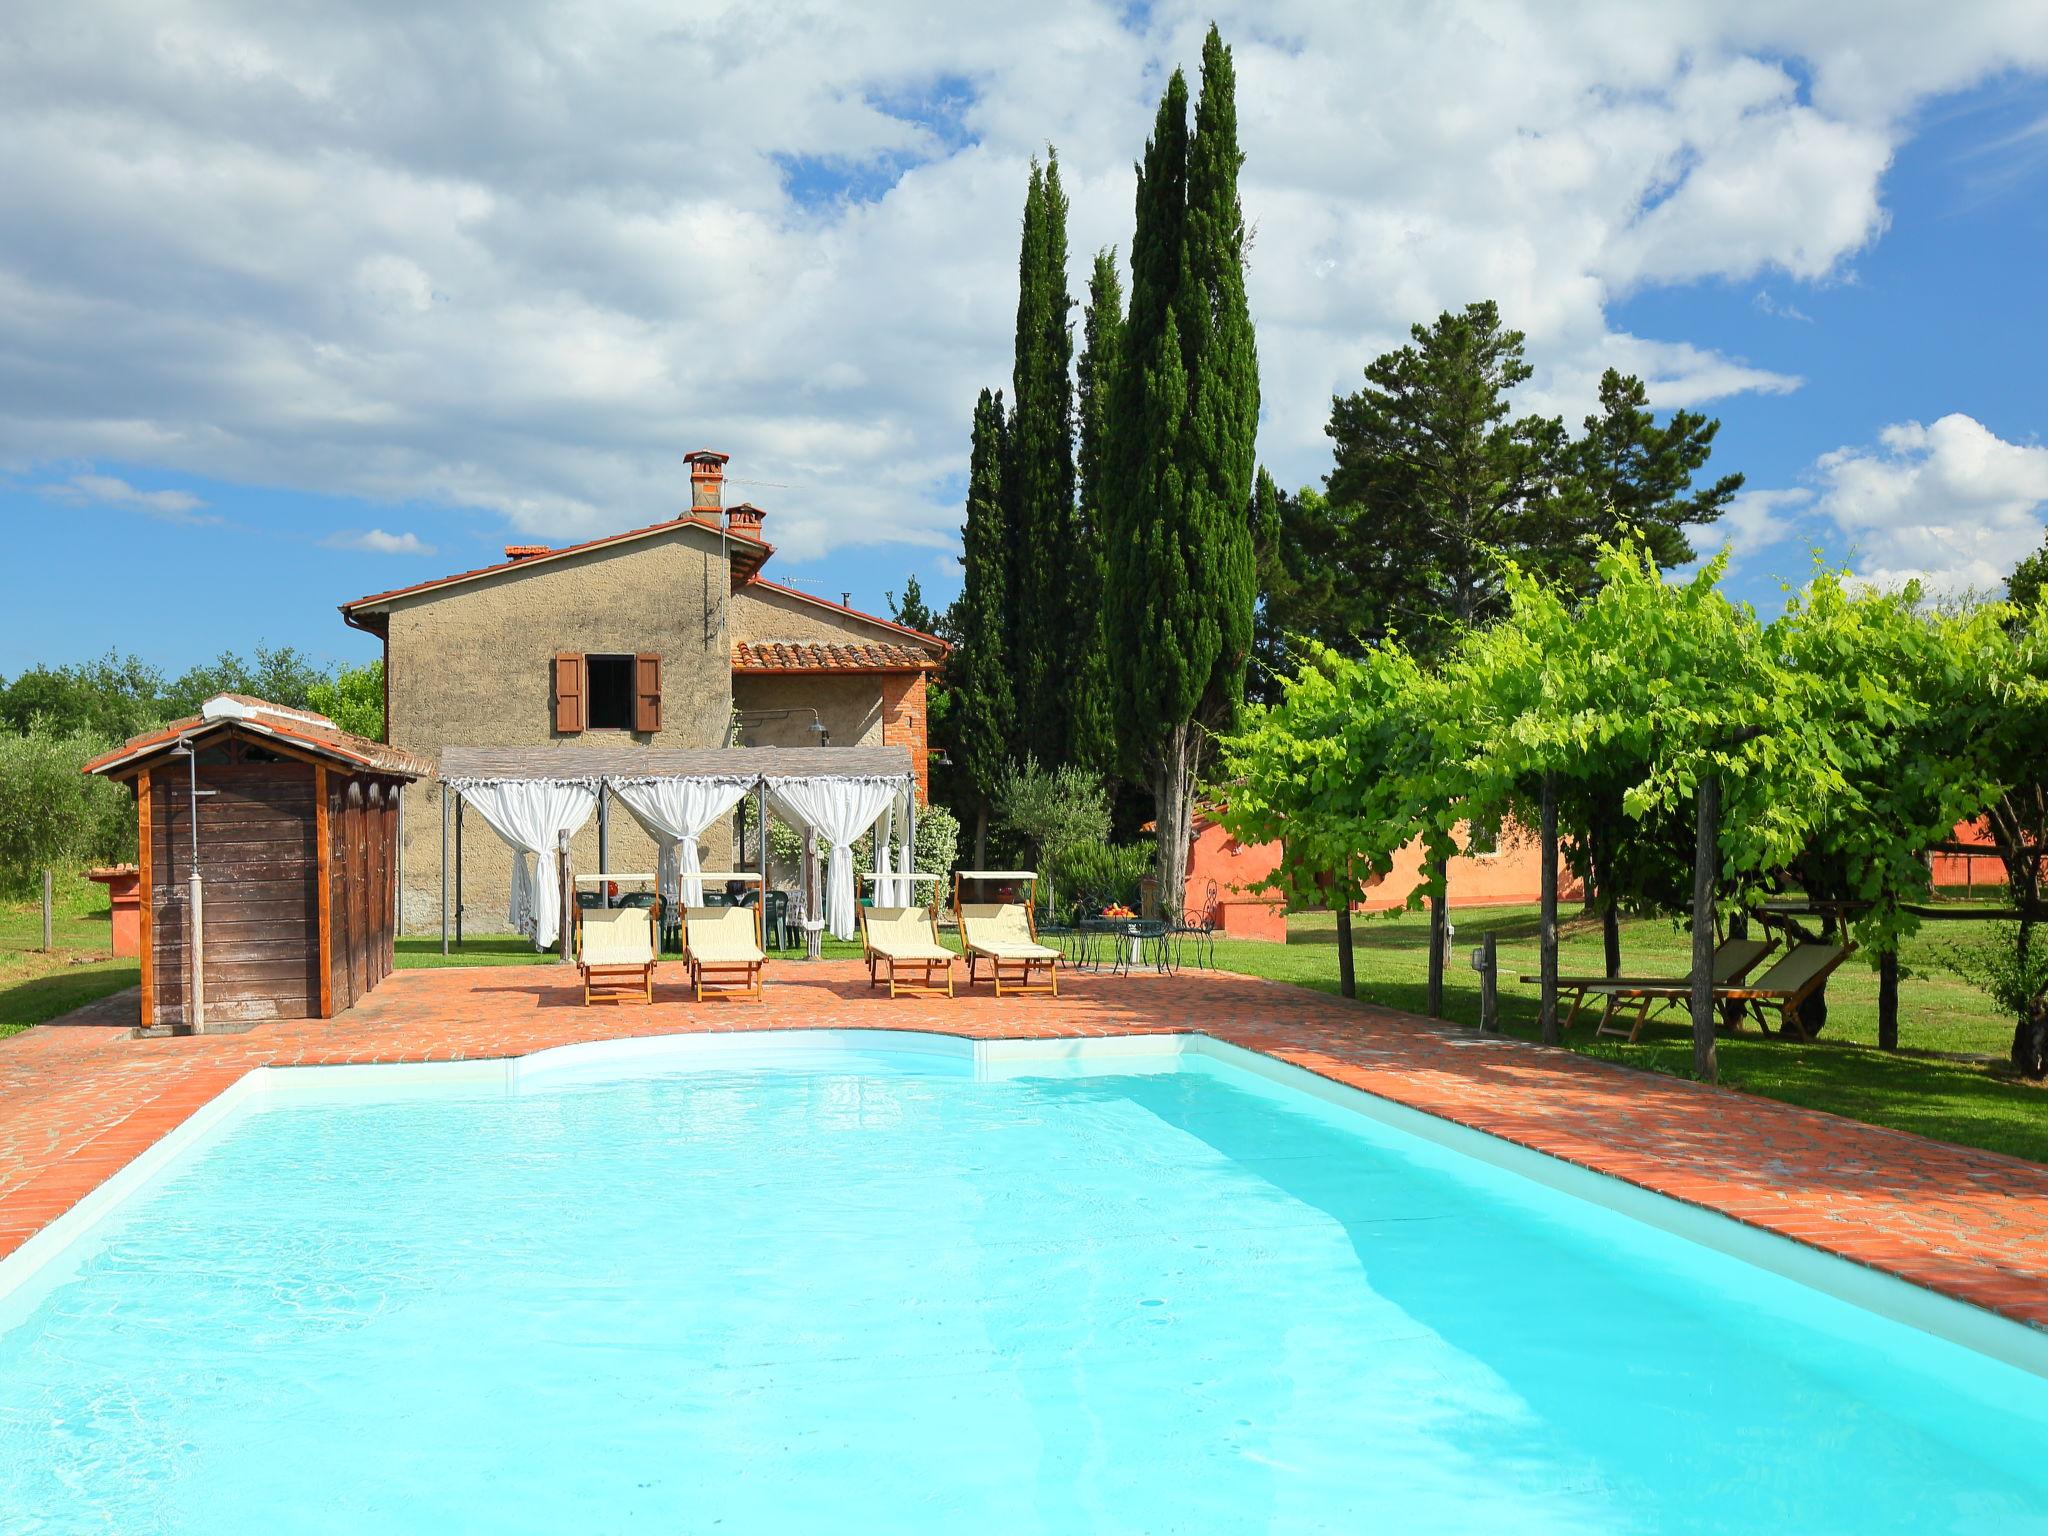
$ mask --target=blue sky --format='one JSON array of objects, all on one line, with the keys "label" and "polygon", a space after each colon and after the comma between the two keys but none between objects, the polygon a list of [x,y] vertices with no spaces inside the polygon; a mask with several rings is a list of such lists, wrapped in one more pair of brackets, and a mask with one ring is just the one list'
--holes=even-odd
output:
[{"label": "blue sky", "polygon": [[[376,654],[335,612],[344,599],[491,561],[506,542],[575,540],[679,511],[690,447],[731,451],[734,494],[767,508],[775,578],[876,610],[914,572],[935,604],[950,599],[972,391],[1005,376],[1025,160],[1056,139],[1072,192],[1075,289],[1097,244],[1128,245],[1130,175],[1165,68],[1195,59],[1204,13],[1070,4],[961,31],[942,9],[862,27],[779,10],[660,29],[627,0],[600,35],[564,35],[559,13],[509,3],[459,58],[402,17],[334,12],[314,22],[196,2],[160,32],[149,8],[110,4],[73,29],[28,27],[0,74],[0,412],[0,674],[119,649],[174,670],[227,650],[289,643],[326,662]],[[1530,407],[1579,415],[1606,361],[1646,375],[1656,398],[1723,418],[1716,469],[1745,471],[1751,493],[1731,522],[1737,592],[1771,608],[1818,547],[1873,577],[1979,589],[2040,537],[2048,486],[2039,344],[2048,331],[2048,28],[2029,6],[1960,5],[1923,24],[1908,6],[1839,19],[1825,7],[1652,7],[1628,20],[1497,0],[1402,22],[1274,4],[1221,20],[1238,47],[1266,407],[1260,454],[1288,484],[1320,477],[1327,398],[1415,319],[1487,295],[1531,335]],[[701,55],[720,64],[678,105],[676,72]]]}]

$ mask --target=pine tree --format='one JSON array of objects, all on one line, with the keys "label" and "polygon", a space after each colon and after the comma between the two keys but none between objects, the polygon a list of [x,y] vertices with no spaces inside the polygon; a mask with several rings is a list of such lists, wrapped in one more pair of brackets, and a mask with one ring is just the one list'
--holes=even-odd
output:
[{"label": "pine tree", "polygon": [[956,647],[948,667],[952,755],[976,799],[976,863],[985,865],[987,820],[991,795],[1014,749],[1012,739],[1015,715],[1006,629],[1009,542],[1000,472],[1007,455],[1007,427],[1001,393],[982,390],[975,408],[963,544],[964,589],[956,606]]},{"label": "pine tree", "polygon": [[1107,553],[1105,485],[1112,390],[1118,371],[1123,330],[1123,295],[1114,249],[1103,249],[1095,256],[1084,323],[1083,349],[1077,369],[1077,505],[1068,590],[1072,663],[1069,680],[1069,756],[1074,762],[1101,775],[1118,770],[1115,716],[1109,673],[1109,631],[1104,606]]},{"label": "pine tree", "polygon": [[1018,746],[1053,766],[1067,761],[1069,750],[1072,546],[1074,535],[1074,486],[1071,301],[1067,285],[1067,199],[1062,189],[1056,153],[1049,149],[1044,169],[1032,160],[1023,220],[1005,495],[1011,510],[1012,587],[1009,596],[1009,649],[1015,672]]},{"label": "pine tree", "polygon": [[1255,345],[1244,288],[1245,229],[1237,189],[1239,166],[1232,57],[1213,25],[1205,42],[1194,134],[1186,129],[1186,82],[1178,70],[1168,84],[1140,170],[1132,251],[1133,287],[1112,411],[1106,610],[1116,633],[1109,666],[1121,738],[1154,792],[1160,900],[1177,912],[1183,897],[1195,789],[1213,731],[1230,726],[1240,705],[1251,644],[1256,583],[1250,518],[1259,394]]}]

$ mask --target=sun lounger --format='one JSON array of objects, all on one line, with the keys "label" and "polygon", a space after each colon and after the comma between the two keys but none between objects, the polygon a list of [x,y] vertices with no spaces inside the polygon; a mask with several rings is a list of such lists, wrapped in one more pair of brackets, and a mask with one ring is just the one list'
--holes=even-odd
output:
[{"label": "sun lounger", "polygon": [[715,994],[762,1000],[762,979],[766,958],[761,942],[759,906],[685,907],[683,917],[685,957],[696,999],[702,1002],[708,989]]},{"label": "sun lounger", "polygon": [[638,1001],[651,1004],[656,951],[654,912],[644,907],[581,910],[577,914],[577,960],[583,979],[585,1003]]},{"label": "sun lounger", "polygon": [[[956,954],[939,943],[936,921],[929,907],[862,907],[861,918],[863,947],[872,986],[889,985],[890,996],[954,996],[953,962]],[[942,974],[945,981],[942,988],[934,977]]]},{"label": "sun lounger", "polygon": [[[1018,903],[962,903],[955,909],[963,944],[968,960],[970,986],[978,979],[979,964],[988,962],[997,997],[1010,993],[1058,995],[1058,967],[1061,951],[1038,943],[1028,906]],[[1033,974],[1042,974],[1044,981],[1033,983]]]},{"label": "sun lounger", "polygon": [[[1596,1034],[1607,1034],[1618,998],[1635,998],[1639,989],[1648,988],[1662,993],[1674,988],[1690,989],[1689,977],[1647,977],[1575,975],[1558,977],[1559,997],[1569,993],[1573,1001],[1562,1027],[1570,1029],[1587,998],[1597,995],[1606,997],[1606,1006]],[[1775,939],[1730,938],[1722,941],[1714,952],[1711,976],[1716,986],[1737,982],[1777,945]],[[1521,975],[1523,984],[1541,984],[1539,975]]]},{"label": "sun lounger", "polygon": [[[1852,945],[1797,944],[1754,981],[1714,986],[1713,997],[1717,1003],[1736,1005],[1738,1020],[1741,1010],[1751,1013],[1762,1028],[1766,1008],[1778,1011],[1781,1031],[1796,1034],[1802,1040],[1812,1039],[1799,1020],[1799,1010],[1856,947]],[[1678,982],[1659,988],[1636,988],[1625,995],[1640,1002],[1634,1024],[1627,1037],[1634,1042],[1653,1001],[1675,1002],[1690,999],[1690,983]]]}]

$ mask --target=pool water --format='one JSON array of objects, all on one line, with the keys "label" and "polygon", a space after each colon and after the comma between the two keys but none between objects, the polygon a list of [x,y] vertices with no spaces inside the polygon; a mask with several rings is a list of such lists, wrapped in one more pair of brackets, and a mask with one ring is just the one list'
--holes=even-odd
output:
[{"label": "pool water", "polygon": [[2048,1532],[2048,1381],[1353,1113],[1195,1056],[1166,1071],[1111,1064],[978,1077],[970,1061],[822,1049],[783,1060],[497,1092],[359,1091],[249,1110],[101,1223],[76,1262],[0,1324],[0,1530],[11,1532],[1592,1532]]}]

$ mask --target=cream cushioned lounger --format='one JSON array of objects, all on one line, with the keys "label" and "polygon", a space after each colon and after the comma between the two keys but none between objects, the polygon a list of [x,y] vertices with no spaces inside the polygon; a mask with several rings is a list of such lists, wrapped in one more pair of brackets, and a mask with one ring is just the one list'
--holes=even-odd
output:
[{"label": "cream cushioned lounger", "polygon": [[598,1002],[652,1001],[653,974],[656,960],[654,910],[646,907],[583,910],[579,914],[577,949],[586,1005]]},{"label": "cream cushioned lounger", "polygon": [[[953,963],[957,956],[939,941],[935,919],[929,907],[862,907],[861,918],[865,955],[873,987],[888,983],[891,998],[901,995],[954,997]],[[937,973],[943,973],[943,988],[938,984]]]},{"label": "cream cushioned lounger", "polygon": [[761,980],[767,957],[760,944],[759,906],[735,907],[685,907],[683,918],[685,957],[697,1001],[703,1001],[707,988],[724,995],[762,1000]]},{"label": "cream cushioned lounger", "polygon": [[[1058,966],[1062,952],[1037,942],[1028,907],[1019,903],[963,903],[956,909],[963,945],[968,956],[970,984],[977,979],[978,962],[988,960],[997,997],[1009,992],[1058,994]],[[1041,972],[1046,980],[1033,984],[1032,975]]]}]

